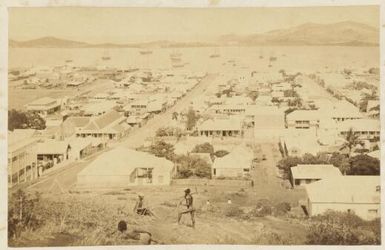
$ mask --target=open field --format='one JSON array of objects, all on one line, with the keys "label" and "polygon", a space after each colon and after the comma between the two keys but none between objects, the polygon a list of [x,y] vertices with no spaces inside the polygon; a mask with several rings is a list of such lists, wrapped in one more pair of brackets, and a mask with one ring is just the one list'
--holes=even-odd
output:
[{"label": "open field", "polygon": [[[76,175],[85,165],[85,161],[69,167],[67,171],[59,171],[49,176],[27,189],[30,193],[38,192],[42,194],[41,203],[50,207],[41,210],[41,216],[52,216],[50,209],[54,209],[51,204],[61,207],[55,214],[60,213],[59,218],[65,214],[73,214],[65,217],[64,225],[58,222],[52,221],[33,232],[26,232],[20,239],[10,244],[16,246],[31,245],[35,246],[86,245],[135,244],[128,241],[121,242],[113,235],[117,222],[122,219],[127,220],[130,226],[144,228],[152,233],[154,238],[165,244],[299,244],[304,244],[306,232],[306,222],[285,216],[266,216],[258,217],[251,214],[256,204],[262,201],[267,202],[273,206],[283,202],[289,203],[292,208],[292,217],[303,218],[297,202],[305,196],[303,190],[288,190],[281,185],[282,180],[276,177],[275,163],[279,158],[273,144],[261,144],[260,148],[267,158],[254,169],[251,175],[255,185],[251,187],[205,186],[192,187],[196,211],[196,229],[189,227],[188,216],[184,217],[180,226],[176,224],[178,205],[182,198],[184,187],[180,186],[148,187],[135,187],[123,189],[103,190],[84,190],[76,188]],[[155,218],[144,217],[133,214],[132,210],[139,192],[144,194],[145,198],[150,204],[150,209],[156,214]],[[232,204],[228,204],[228,199],[232,200]],[[74,211],[81,207],[81,211]],[[210,205],[205,204],[210,200]]]}]

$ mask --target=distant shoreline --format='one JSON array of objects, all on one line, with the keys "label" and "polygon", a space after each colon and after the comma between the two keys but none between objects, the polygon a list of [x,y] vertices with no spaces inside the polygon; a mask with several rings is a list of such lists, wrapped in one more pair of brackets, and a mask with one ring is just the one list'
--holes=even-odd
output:
[{"label": "distant shoreline", "polygon": [[[256,45],[216,45],[194,46],[175,46],[165,47],[153,48],[149,50],[164,49],[169,49],[190,48],[208,48],[231,47],[280,47],[284,46],[291,47],[380,47],[379,44],[364,44],[360,45],[344,44],[260,44]],[[8,46],[8,49],[91,49],[125,49],[129,48],[134,49],[144,49],[143,47],[131,46],[120,46],[122,47],[116,46],[107,47],[95,46],[64,47],[56,46]]]}]

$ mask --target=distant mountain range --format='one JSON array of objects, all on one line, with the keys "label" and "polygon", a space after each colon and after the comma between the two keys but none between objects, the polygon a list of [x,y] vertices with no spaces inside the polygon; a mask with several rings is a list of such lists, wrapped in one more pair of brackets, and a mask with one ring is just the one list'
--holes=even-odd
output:
[{"label": "distant mountain range", "polygon": [[237,35],[226,35],[219,38],[219,41],[226,44],[234,44],[246,46],[265,45],[326,45],[330,46],[335,45],[362,46],[379,46],[379,29],[360,23],[348,21],[330,24],[322,24],[308,23],[288,29],[275,30],[260,34],[248,35],[243,36]]},{"label": "distant mountain range", "polygon": [[243,35],[238,35],[230,34],[221,36],[215,42],[185,42],[161,41],[157,41],[141,43],[134,43],[120,44],[110,43],[94,44],[51,37],[44,37],[32,40],[22,41],[9,40],[9,47],[14,48],[164,48],[187,47],[202,47],[225,46],[257,46],[280,45],[312,45],[333,46],[337,45],[344,46],[379,46],[379,29],[361,23],[348,21],[330,24],[322,24],[308,23],[298,26],[292,28],[275,30],[259,34]]},{"label": "distant mountain range", "polygon": [[9,40],[9,47],[14,48],[155,48],[159,47],[163,48],[172,47],[197,47],[218,46],[214,43],[202,42],[189,42],[187,43],[183,42],[161,41],[157,41],[138,43],[117,44],[115,43],[106,43],[94,44],[63,39],[58,38],[54,37],[44,37],[40,38],[26,41],[21,41]]}]

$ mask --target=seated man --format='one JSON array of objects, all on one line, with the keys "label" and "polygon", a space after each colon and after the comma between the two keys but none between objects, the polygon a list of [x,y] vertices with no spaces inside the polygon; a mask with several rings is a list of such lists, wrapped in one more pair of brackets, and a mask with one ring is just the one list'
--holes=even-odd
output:
[{"label": "seated man", "polygon": [[146,215],[153,216],[154,214],[149,210],[147,206],[145,206],[144,197],[144,195],[140,194],[138,194],[138,200],[135,205],[134,208],[134,212],[140,215]]}]

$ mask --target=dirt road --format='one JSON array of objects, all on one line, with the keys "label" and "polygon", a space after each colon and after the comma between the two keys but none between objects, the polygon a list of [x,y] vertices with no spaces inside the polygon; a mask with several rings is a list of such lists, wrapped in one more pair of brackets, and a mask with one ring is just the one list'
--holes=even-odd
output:
[{"label": "dirt road", "polygon": [[251,171],[251,177],[254,182],[254,188],[253,192],[256,200],[261,199],[267,199],[273,202],[288,202],[294,205],[298,204],[299,200],[304,198],[305,196],[304,190],[297,190],[287,189],[288,181],[283,180],[279,177],[278,172],[276,165],[280,158],[279,152],[277,147],[275,143],[269,142],[264,142],[256,145],[258,146],[260,151],[259,155],[265,155],[265,160],[260,161],[257,165],[254,170]]}]

